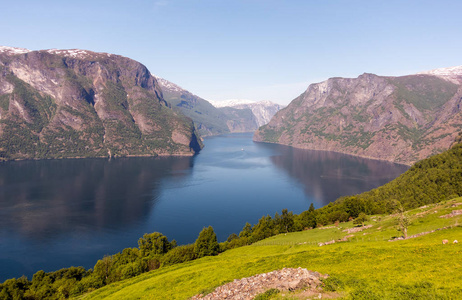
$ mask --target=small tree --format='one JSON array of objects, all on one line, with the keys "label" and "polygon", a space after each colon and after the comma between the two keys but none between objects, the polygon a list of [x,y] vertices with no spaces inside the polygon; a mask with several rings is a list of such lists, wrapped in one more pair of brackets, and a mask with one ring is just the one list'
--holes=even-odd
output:
[{"label": "small tree", "polygon": [[397,206],[398,218],[397,217],[398,225],[398,231],[400,231],[403,235],[406,240],[407,237],[407,233],[408,227],[410,224],[410,220],[406,213],[404,208],[400,202],[399,201],[395,201],[397,202]]},{"label": "small tree", "polygon": [[364,226],[364,223],[369,220],[367,216],[364,212],[361,212],[358,216],[353,222],[353,224],[362,224],[360,225]]},{"label": "small tree", "polygon": [[303,212],[301,215],[303,219],[303,225],[308,228],[315,228],[316,226],[316,213],[313,202],[311,203],[309,208],[308,211]]},{"label": "small tree", "polygon": [[198,258],[206,256],[211,256],[219,254],[219,245],[217,241],[217,238],[212,226],[202,228],[204,229],[200,233],[194,245],[194,252]]}]

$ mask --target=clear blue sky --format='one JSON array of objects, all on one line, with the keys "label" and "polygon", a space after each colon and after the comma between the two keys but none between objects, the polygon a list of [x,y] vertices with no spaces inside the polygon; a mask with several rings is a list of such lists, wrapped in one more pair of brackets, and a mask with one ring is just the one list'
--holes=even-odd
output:
[{"label": "clear blue sky", "polygon": [[86,1],[24,1],[4,1],[0,7],[0,45],[28,48],[32,50],[56,48],[66,49],[77,48],[123,55],[141,61],[152,73],[171,81],[208,100],[242,99],[269,100],[285,104],[303,92],[309,84],[333,77],[356,77],[365,72],[383,75],[403,75],[436,68],[462,65],[462,0],[444,1],[366,0],[362,1],[300,0],[177,0]]}]

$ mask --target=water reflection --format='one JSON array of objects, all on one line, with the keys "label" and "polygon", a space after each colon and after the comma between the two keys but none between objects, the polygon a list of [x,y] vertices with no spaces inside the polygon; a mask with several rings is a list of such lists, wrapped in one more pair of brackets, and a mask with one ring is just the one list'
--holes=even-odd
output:
[{"label": "water reflection", "polygon": [[62,233],[107,230],[116,230],[144,220],[150,212],[158,197],[161,179],[168,176],[178,180],[188,176],[193,162],[192,158],[184,158],[137,158],[108,160],[96,159],[41,161],[27,161],[6,163],[0,166],[0,228],[7,228],[17,232],[26,238],[43,242],[54,239]]},{"label": "water reflection", "polygon": [[271,161],[274,165],[283,170],[293,178],[303,184],[305,194],[310,198],[314,198],[315,206],[321,207],[344,195],[352,195],[364,192],[384,184],[392,180],[407,170],[407,166],[382,161],[366,159],[333,152],[299,149],[280,145],[276,145],[277,151],[282,155],[271,156]]}]

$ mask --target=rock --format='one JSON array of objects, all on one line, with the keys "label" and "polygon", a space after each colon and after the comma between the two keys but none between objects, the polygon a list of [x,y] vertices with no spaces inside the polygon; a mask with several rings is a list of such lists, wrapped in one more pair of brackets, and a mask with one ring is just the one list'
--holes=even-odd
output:
[{"label": "rock", "polygon": [[309,289],[314,291],[318,291],[322,289],[322,284],[321,279],[329,276],[315,272],[306,270],[308,269],[299,268],[295,269],[291,268],[283,268],[285,269],[273,271],[268,273],[260,274],[234,281],[219,287],[209,294],[205,295],[196,295],[189,299],[206,299],[210,300],[231,299],[239,300],[242,299],[252,299],[257,295],[264,292],[269,289],[276,288],[282,291],[287,291],[304,290]]},{"label": "rock", "polygon": [[367,226],[356,227],[350,228],[343,230],[343,232],[352,233],[360,232],[364,230],[368,229],[372,227],[372,225],[365,225]]},{"label": "rock", "polygon": [[449,218],[457,216],[462,214],[462,210],[454,210],[450,213],[445,215],[440,216],[440,218]]},{"label": "rock", "polygon": [[443,239],[442,242],[442,244],[447,244],[450,242],[446,239]]}]

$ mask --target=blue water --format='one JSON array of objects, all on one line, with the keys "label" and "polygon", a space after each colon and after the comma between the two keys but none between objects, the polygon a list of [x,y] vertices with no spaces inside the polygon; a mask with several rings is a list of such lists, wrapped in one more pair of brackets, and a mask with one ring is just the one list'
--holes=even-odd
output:
[{"label": "blue water", "polygon": [[252,134],[232,134],[204,139],[205,147],[196,157],[105,159],[80,159],[12,162],[0,164],[0,283],[8,278],[24,275],[30,277],[38,270],[52,271],[71,266],[93,267],[97,260],[107,254],[114,254],[127,247],[136,247],[138,239],[145,233],[158,231],[181,244],[194,242],[203,226],[212,225],[220,241],[225,240],[230,233],[239,233],[246,221],[255,224],[262,215],[273,215],[285,208],[296,213],[306,210],[312,202],[317,207],[321,207],[341,196],[359,193],[386,183],[405,171],[407,167],[386,162],[364,159],[335,153],[295,149],[284,146],[252,142]]}]

